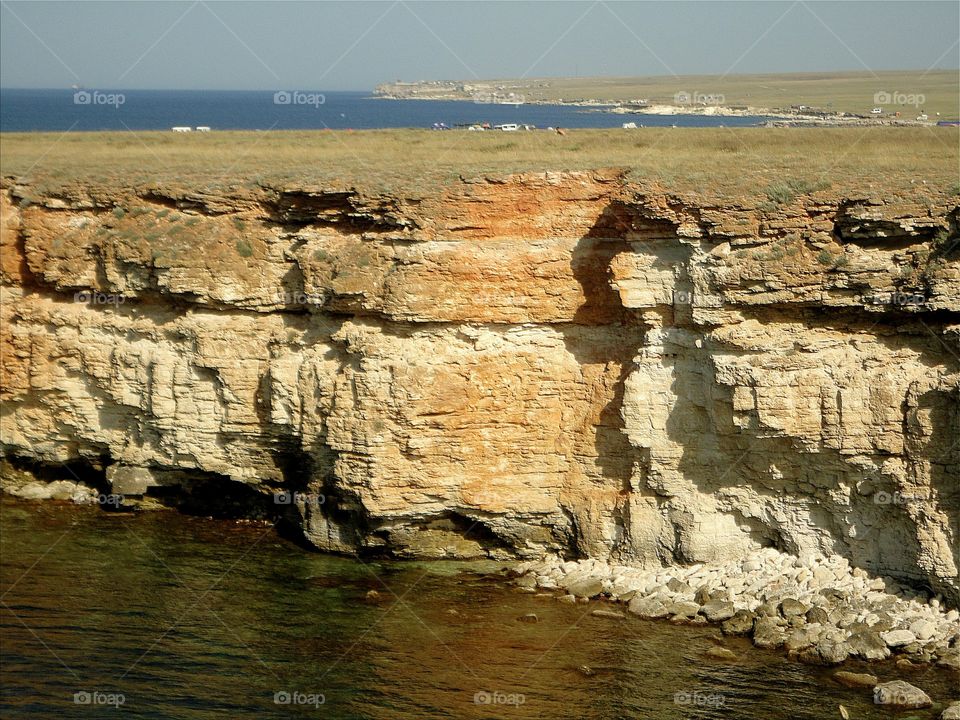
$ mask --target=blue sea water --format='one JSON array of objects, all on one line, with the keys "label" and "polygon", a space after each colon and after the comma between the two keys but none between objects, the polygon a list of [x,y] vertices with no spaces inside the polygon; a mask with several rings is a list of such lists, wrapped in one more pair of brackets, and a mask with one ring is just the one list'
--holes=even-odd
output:
[{"label": "blue sea water", "polygon": [[756,125],[766,119],[761,117],[712,117],[692,115],[665,116],[612,114],[587,108],[543,105],[510,106],[459,101],[396,100],[378,99],[365,92],[290,92],[275,101],[275,93],[267,91],[92,90],[78,91],[67,89],[0,89],[0,130],[10,132],[40,131],[167,130],[174,126],[208,126],[215,130],[423,128],[442,122],[449,126],[478,122],[531,124],[539,127],[598,128],[619,127],[628,120],[647,126],[715,127]]}]

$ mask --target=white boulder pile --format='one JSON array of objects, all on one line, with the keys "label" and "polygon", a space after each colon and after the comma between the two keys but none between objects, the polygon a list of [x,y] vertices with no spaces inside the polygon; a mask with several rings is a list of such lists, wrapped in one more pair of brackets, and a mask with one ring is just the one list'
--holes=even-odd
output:
[{"label": "white boulder pile", "polygon": [[724,633],[750,636],[757,647],[782,648],[802,661],[822,665],[838,664],[849,658],[878,661],[894,655],[960,670],[960,612],[944,607],[943,598],[905,587],[890,577],[872,577],[840,556],[799,558],[768,547],[743,558],[716,565],[678,566],[648,569],[608,564],[599,560],[564,561],[555,556],[517,566],[521,586],[555,591],[568,600],[601,596],[627,603],[630,612],[645,619],[666,619],[678,623],[719,623]]}]

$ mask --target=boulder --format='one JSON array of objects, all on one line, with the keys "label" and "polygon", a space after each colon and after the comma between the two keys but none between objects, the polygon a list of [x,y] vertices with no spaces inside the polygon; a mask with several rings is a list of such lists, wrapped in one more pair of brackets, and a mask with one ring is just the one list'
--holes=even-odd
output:
[{"label": "boulder", "polygon": [[822,634],[815,645],[801,652],[801,660],[810,664],[827,665],[836,665],[845,661],[850,656],[850,650],[845,641],[843,633],[839,631],[827,631]]},{"label": "boulder", "polygon": [[721,622],[733,617],[735,613],[735,608],[732,602],[720,600],[711,600],[700,608],[700,612],[711,622]]},{"label": "boulder", "polygon": [[603,583],[602,579],[596,576],[586,576],[564,585],[568,593],[580,598],[591,598],[600,594],[603,589]]},{"label": "boulder", "polygon": [[936,634],[937,628],[937,624],[929,620],[920,619],[913,622],[909,627],[910,632],[912,632],[919,641],[924,642],[930,639]]},{"label": "boulder", "polygon": [[744,609],[735,612],[733,616],[721,624],[721,629],[724,634],[733,635],[744,635],[749,634],[753,627],[754,619],[753,613]]},{"label": "boulder", "polygon": [[818,625],[807,625],[802,627],[791,630],[787,635],[784,644],[787,651],[793,653],[811,647],[816,644],[820,637],[822,628]]},{"label": "boulder", "polygon": [[916,636],[908,630],[893,630],[886,632],[880,634],[881,639],[886,643],[888,647],[893,648],[902,647],[916,642]]},{"label": "boulder", "polygon": [[730,661],[737,661],[737,654],[726,648],[717,646],[713,646],[705,652],[705,657],[715,660]]},{"label": "boulder", "polygon": [[150,469],[142,467],[113,464],[106,469],[106,479],[110,484],[112,493],[120,495],[145,495],[149,487],[156,487],[161,484]]},{"label": "boulder", "polygon": [[692,619],[698,614],[700,607],[696,602],[686,602],[682,601],[673,603],[667,606],[668,614],[674,618],[688,619]]},{"label": "boulder", "polygon": [[952,702],[940,715],[940,720],[960,720],[960,701],[956,702]]},{"label": "boulder", "polygon": [[883,660],[890,656],[890,650],[878,633],[872,630],[862,630],[853,634],[846,641],[851,653],[865,660]]},{"label": "boulder", "polygon": [[833,679],[840,684],[847,687],[860,688],[872,688],[878,684],[878,677],[867,673],[859,673],[848,671],[840,670],[833,673]]},{"label": "boulder", "polygon": [[885,705],[907,709],[916,709],[932,706],[932,701],[927,694],[918,688],[902,680],[896,680],[876,685],[874,689],[874,703],[880,705]]},{"label": "boulder", "polygon": [[811,607],[793,598],[786,598],[780,603],[779,610],[781,615],[785,618],[789,618],[795,616],[803,616]]},{"label": "boulder", "polygon": [[657,597],[638,597],[633,598],[629,603],[628,608],[629,612],[648,619],[658,619],[666,617],[669,613],[667,606]]},{"label": "boulder", "polygon": [[785,640],[785,634],[783,630],[774,619],[767,616],[759,616],[755,621],[753,632],[753,642],[758,647],[770,649],[774,649],[782,646]]}]

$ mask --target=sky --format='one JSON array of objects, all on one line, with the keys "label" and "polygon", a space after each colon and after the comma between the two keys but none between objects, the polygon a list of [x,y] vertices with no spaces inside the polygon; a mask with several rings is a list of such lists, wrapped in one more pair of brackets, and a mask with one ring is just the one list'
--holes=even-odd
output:
[{"label": "sky", "polygon": [[0,86],[10,88],[61,88],[76,85],[99,89],[233,89],[370,90],[378,83],[396,80],[459,79],[616,75],[621,76],[830,71],[837,70],[955,69],[960,67],[960,2],[805,1],[707,2],[411,2],[215,2],[3,2],[0,8]]}]

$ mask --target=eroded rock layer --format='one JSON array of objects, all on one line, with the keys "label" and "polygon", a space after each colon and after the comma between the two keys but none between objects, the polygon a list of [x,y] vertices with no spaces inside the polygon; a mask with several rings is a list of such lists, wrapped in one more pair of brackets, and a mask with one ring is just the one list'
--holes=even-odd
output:
[{"label": "eroded rock layer", "polygon": [[466,180],[430,198],[382,196],[350,188],[256,187],[217,192],[178,188],[71,187],[43,196],[9,178],[3,192],[3,453],[10,459],[44,465],[84,461],[128,493],[213,480],[242,484],[262,494],[298,490],[290,509],[315,547],[340,551],[379,550],[419,557],[539,557],[548,552],[645,566],[720,561],[768,546],[800,556],[842,556],[865,570],[932,587],[956,604],[960,491],[960,257],[956,198],[923,186],[911,197],[848,197],[826,190],[782,204],[733,199],[722,203],[625,180],[615,170]]}]

